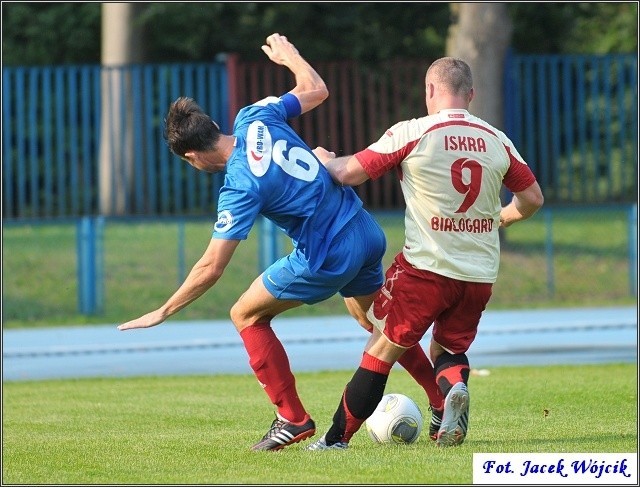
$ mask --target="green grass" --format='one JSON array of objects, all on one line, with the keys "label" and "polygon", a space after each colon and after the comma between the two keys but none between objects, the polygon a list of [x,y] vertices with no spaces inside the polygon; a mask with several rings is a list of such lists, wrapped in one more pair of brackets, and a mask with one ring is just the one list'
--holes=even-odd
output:
[{"label": "green grass", "polygon": [[[494,368],[488,377],[470,377],[471,417],[468,439],[460,448],[438,449],[424,433],[414,445],[375,445],[362,428],[353,438],[348,451],[305,452],[306,441],[277,452],[251,452],[248,448],[264,434],[273,419],[273,408],[252,375],[60,380],[3,383],[3,484],[414,484],[467,484],[472,482],[472,453],[637,453],[637,368],[635,364]],[[297,373],[298,392],[319,426],[318,435],[324,433],[351,372]],[[402,369],[393,370],[385,392],[404,392],[418,401],[428,422],[424,394]]]},{"label": "green grass", "polygon": [[[3,328],[16,328],[125,322],[160,305],[175,291],[184,276],[179,276],[178,224],[174,223],[127,223],[108,221],[104,233],[104,311],[99,315],[85,316],[78,312],[75,225],[3,226]],[[542,211],[528,221],[512,226],[505,231],[500,272],[488,309],[546,308],[551,307],[636,305],[636,296],[630,292],[628,216],[624,211],[614,209],[609,211],[554,211],[552,230],[554,252],[552,262],[547,261],[545,250],[547,229]],[[240,245],[225,273],[215,287],[171,319],[178,320],[211,319],[228,319],[229,309],[258,273],[258,234],[255,228],[248,239]],[[210,238],[211,222],[193,221],[185,224],[185,247],[184,264],[186,273],[202,254]],[[402,214],[377,215],[389,242],[384,267],[389,265],[404,243],[404,224]],[[320,316],[346,313],[342,299],[337,295],[325,302],[288,311],[285,316]],[[283,247],[291,245],[283,235]],[[553,274],[553,286],[550,286],[550,268]]]}]

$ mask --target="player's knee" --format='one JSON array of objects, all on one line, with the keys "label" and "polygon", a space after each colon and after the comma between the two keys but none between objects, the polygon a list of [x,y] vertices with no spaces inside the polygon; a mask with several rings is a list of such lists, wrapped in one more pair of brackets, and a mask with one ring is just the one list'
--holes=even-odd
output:
[{"label": "player's knee", "polygon": [[373,301],[373,297],[363,299],[359,300],[355,298],[345,298],[345,304],[351,316],[358,322],[361,327],[370,332],[372,331],[373,325],[367,316],[367,311]]},{"label": "player's knee", "polygon": [[238,300],[231,308],[229,312],[231,320],[238,331],[240,331],[248,325],[247,320],[246,313],[243,312],[242,307]]},{"label": "player's knee", "polygon": [[367,331],[370,333],[374,332],[373,331],[373,326],[370,322],[370,321],[365,319],[365,320],[362,321],[358,320],[359,324]]},{"label": "player's knee", "polygon": [[430,343],[429,352],[430,358],[432,363],[435,363],[439,356],[446,352],[446,350],[438,343],[432,338],[431,342]]},{"label": "player's knee", "polygon": [[365,317],[367,316],[354,316],[354,317],[360,326],[366,330],[371,333],[373,330],[373,324]]}]

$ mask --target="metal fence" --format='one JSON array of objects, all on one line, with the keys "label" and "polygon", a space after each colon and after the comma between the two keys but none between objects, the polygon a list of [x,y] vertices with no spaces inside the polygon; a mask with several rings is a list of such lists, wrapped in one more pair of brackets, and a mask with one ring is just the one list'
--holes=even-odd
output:
[{"label": "metal fence", "polygon": [[628,202],[636,200],[638,175],[638,118],[637,57],[633,55],[605,55],[597,56],[575,55],[521,55],[508,57],[505,69],[505,131],[512,139],[536,175],[544,191],[546,200],[557,203],[579,203]]},{"label": "metal fence", "polygon": [[[142,65],[104,68],[96,66],[4,67],[3,71],[2,141],[3,145],[3,219],[75,217],[97,215],[172,216],[214,214],[221,176],[200,173],[170,154],[162,137],[164,116],[170,102],[181,94],[194,97],[227,131],[239,108],[267,95],[285,93],[294,83],[286,70],[267,61],[248,63],[231,54],[223,63]],[[633,55],[599,56],[533,56],[509,55],[505,71],[505,130],[537,175],[548,203],[590,204],[635,201],[637,192],[638,141],[637,58]],[[425,115],[422,79],[428,61],[393,61],[370,67],[349,61],[314,63],[330,88],[331,97],[321,106],[291,122],[310,146],[323,145],[336,151],[353,152],[376,140],[394,121]],[[405,207],[397,179],[391,173],[356,189],[371,210],[391,210]]]},{"label": "metal fence", "polygon": [[[109,320],[132,314],[145,303],[159,302],[180,285],[206,246],[212,227],[212,221],[206,217],[142,218],[81,217],[77,219],[40,221],[32,225],[12,220],[3,225],[3,321],[42,319],[58,321],[65,317],[74,319],[74,308],[82,315],[109,316]],[[500,274],[492,300],[495,305],[506,295],[517,297],[508,306],[537,308],[547,301],[588,306],[593,302],[619,304],[631,296],[637,298],[637,205],[614,205],[585,208],[546,206],[528,222],[506,229],[502,247]],[[262,226],[262,220],[237,250],[224,278],[216,286],[214,299],[199,300],[186,310],[192,318],[223,317],[248,284],[277,257],[287,254],[292,242],[281,232]],[[404,213],[399,211],[373,213],[387,235],[386,266],[404,245]],[[339,312],[344,311],[341,299],[339,303]],[[265,238],[275,245],[264,245]]]},{"label": "metal fence", "polygon": [[[163,138],[164,117],[171,101],[181,95],[191,96],[228,131],[238,109],[265,96],[287,92],[294,83],[287,71],[269,62],[247,63],[230,54],[224,61],[199,64],[140,65],[105,68],[98,66],[3,67],[2,150],[2,221],[17,225],[34,222],[77,221],[77,259],[78,300],[81,313],[92,314],[101,308],[102,270],[100,266],[101,230],[105,217],[183,219],[215,216],[217,195],[223,176],[201,173],[170,154]],[[505,133],[511,137],[543,186],[547,209],[565,205],[592,207],[612,202],[630,204],[628,233],[635,238],[637,227],[636,197],[638,188],[637,59],[634,55],[606,56],[509,56],[505,69]],[[346,62],[313,63],[330,88],[331,97],[319,107],[291,122],[311,147],[318,145],[348,153],[365,147],[396,121],[425,115],[422,80],[428,61],[393,61],[373,67]],[[374,211],[397,211],[405,206],[396,176],[391,173],[356,188],[368,208]],[[272,226],[261,224],[260,268],[264,268],[281,249],[281,243]],[[629,245],[630,291],[636,293],[637,239]],[[547,253],[547,262],[552,262],[553,252]]]},{"label": "metal fence", "polygon": [[214,211],[222,175],[209,175],[197,171],[170,154],[163,138],[163,121],[170,102],[180,95],[192,96],[226,128],[228,109],[226,70],[224,63],[202,64],[140,65],[105,68],[98,66],[71,66],[20,68],[4,68],[3,73],[3,116],[2,130],[3,152],[3,217],[7,219],[75,217],[102,214],[139,215],[172,215]]}]

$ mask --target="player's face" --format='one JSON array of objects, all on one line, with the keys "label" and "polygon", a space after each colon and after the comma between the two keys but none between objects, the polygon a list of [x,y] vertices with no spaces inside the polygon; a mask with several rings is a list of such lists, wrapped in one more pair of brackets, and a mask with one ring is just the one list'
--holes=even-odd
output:
[{"label": "player's face", "polygon": [[188,155],[182,156],[180,158],[196,169],[204,171],[207,170],[202,167],[202,165],[198,162],[197,158],[192,155],[194,153],[189,153]]}]

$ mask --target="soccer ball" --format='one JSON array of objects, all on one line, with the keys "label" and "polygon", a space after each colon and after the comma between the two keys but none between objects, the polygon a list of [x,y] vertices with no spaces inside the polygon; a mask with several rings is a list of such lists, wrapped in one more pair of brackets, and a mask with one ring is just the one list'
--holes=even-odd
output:
[{"label": "soccer ball", "polygon": [[407,444],[415,442],[420,435],[423,425],[423,417],[420,410],[414,401],[406,395],[394,393],[385,395],[380,402],[373,413],[365,422],[366,429],[370,437],[374,442],[384,444],[384,443]]}]

